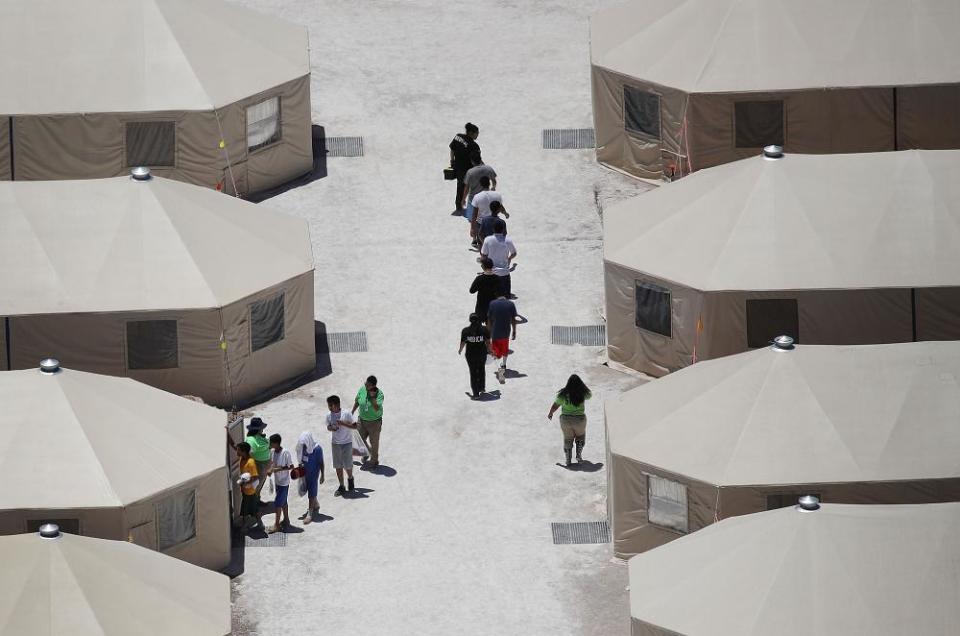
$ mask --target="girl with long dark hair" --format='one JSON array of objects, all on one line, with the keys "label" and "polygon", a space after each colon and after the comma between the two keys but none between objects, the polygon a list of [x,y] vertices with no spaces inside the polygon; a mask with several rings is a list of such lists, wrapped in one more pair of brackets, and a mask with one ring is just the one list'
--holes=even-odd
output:
[{"label": "girl with long dark hair", "polygon": [[585,401],[591,397],[591,392],[578,375],[572,374],[563,388],[559,390],[551,406],[547,417],[552,420],[554,414],[559,408],[561,410],[560,421],[564,442],[565,466],[570,467],[574,442],[576,445],[576,457],[578,464],[582,462],[582,450],[585,444],[586,419],[585,412]]}]

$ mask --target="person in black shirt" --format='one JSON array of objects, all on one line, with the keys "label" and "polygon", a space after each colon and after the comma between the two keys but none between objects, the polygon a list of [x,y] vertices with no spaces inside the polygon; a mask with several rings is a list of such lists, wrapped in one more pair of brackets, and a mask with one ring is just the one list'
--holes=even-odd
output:
[{"label": "person in black shirt", "polygon": [[501,283],[500,278],[493,271],[493,261],[486,257],[481,257],[480,262],[483,271],[473,281],[469,290],[471,294],[477,294],[475,311],[480,317],[481,322],[486,322],[486,318],[490,302],[497,297]]},{"label": "person in black shirt", "polygon": [[463,208],[461,206],[464,196],[465,183],[464,178],[468,170],[478,163],[482,163],[480,147],[475,141],[480,133],[477,126],[468,122],[465,126],[465,132],[456,135],[450,143],[450,165],[456,175],[457,187],[455,208],[462,213]]},{"label": "person in black shirt", "polygon": [[486,358],[490,350],[490,335],[488,329],[482,324],[480,315],[473,313],[469,317],[470,325],[462,330],[458,355],[466,351],[465,357],[469,368],[471,391],[471,399],[477,400],[485,391],[485,368]]}]

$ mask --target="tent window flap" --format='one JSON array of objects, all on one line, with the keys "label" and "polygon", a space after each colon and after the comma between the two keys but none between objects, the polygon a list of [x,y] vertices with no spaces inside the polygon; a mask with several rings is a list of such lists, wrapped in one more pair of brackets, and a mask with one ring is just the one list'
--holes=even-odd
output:
[{"label": "tent window flap", "polygon": [[146,320],[144,321],[130,321],[126,323],[126,344],[127,368],[132,370],[145,369],[167,369],[179,367],[179,353],[177,320]]},{"label": "tent window flap", "polygon": [[687,490],[686,486],[674,481],[654,475],[647,475],[648,483],[648,520],[651,524],[667,528],[683,533],[688,533],[688,519]]},{"label": "tent window flap", "polygon": [[783,335],[791,336],[796,344],[800,344],[799,331],[798,304],[796,299],[755,299],[746,301],[747,335],[747,347],[752,348],[760,348],[770,345],[774,338]]},{"label": "tent window flap", "polygon": [[252,151],[262,148],[279,141],[281,136],[280,115],[280,97],[273,97],[246,108],[247,134],[248,150]]},{"label": "tent window flap", "polygon": [[668,337],[672,337],[672,327],[671,320],[672,312],[671,293],[669,289],[650,283],[636,280],[635,287],[636,313],[636,327]]},{"label": "tent window flap", "polygon": [[194,489],[172,495],[159,502],[156,507],[159,550],[163,551],[190,540],[196,536],[196,493]]},{"label": "tent window flap", "polygon": [[660,139],[660,96],[654,93],[628,86],[623,87],[624,125],[627,130],[640,133]]},{"label": "tent window flap", "polygon": [[735,144],[737,148],[760,148],[772,144],[784,146],[784,103],[781,99],[771,101],[747,101],[735,103]]},{"label": "tent window flap", "polygon": [[137,122],[126,122],[125,126],[126,166],[131,167],[141,166],[152,167],[173,167],[175,163],[176,135],[176,121],[139,121]]},{"label": "tent window flap", "polygon": [[251,341],[251,350],[256,351],[264,348],[283,339],[285,334],[284,315],[284,293],[280,295],[253,303],[250,307]]}]

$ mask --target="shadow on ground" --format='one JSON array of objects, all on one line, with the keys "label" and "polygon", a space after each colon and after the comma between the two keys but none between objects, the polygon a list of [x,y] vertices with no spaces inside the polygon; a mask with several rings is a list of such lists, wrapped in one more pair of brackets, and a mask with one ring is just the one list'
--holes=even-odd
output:
[{"label": "shadow on ground", "polygon": [[596,472],[602,469],[604,465],[603,463],[594,463],[584,460],[579,463],[573,463],[568,466],[558,462],[556,465],[567,469],[572,472],[580,472],[591,473]]},{"label": "shadow on ground", "polygon": [[356,462],[355,465],[360,466],[359,470],[368,473],[385,477],[394,477],[397,473],[396,469],[384,464],[380,464],[374,467]]},{"label": "shadow on ground", "polygon": [[324,127],[316,124],[311,126],[313,166],[310,172],[295,178],[278,186],[247,195],[243,198],[254,203],[258,203],[298,187],[306,185],[327,176],[327,152]]}]

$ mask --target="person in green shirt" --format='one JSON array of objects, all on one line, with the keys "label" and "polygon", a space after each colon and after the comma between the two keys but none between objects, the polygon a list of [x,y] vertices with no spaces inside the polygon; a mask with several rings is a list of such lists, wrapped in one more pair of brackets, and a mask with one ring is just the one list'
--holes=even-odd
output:
[{"label": "person in green shirt", "polygon": [[357,430],[361,437],[368,446],[370,451],[370,457],[366,464],[368,468],[376,468],[379,464],[379,444],[382,425],[382,407],[384,399],[384,394],[377,386],[377,378],[371,374],[366,380],[364,386],[359,389],[351,413],[355,414],[359,408],[359,415],[357,423]]},{"label": "person in green shirt", "polygon": [[560,422],[564,443],[565,466],[570,467],[574,442],[576,445],[576,458],[578,464],[582,462],[582,450],[585,444],[586,419],[585,412],[585,401],[591,397],[591,392],[578,375],[572,374],[563,388],[557,393],[548,413],[547,419],[551,420],[557,409],[561,409]]},{"label": "person in green shirt", "polygon": [[[263,432],[268,425],[259,417],[253,417],[247,427],[247,435],[244,440],[250,447],[249,457],[254,460],[259,475],[263,476],[267,475],[267,471],[270,466],[271,460],[271,453],[270,442]],[[260,491],[267,480],[262,477],[256,491],[257,498],[259,498]],[[228,443],[235,451],[237,447],[228,436]]]}]

